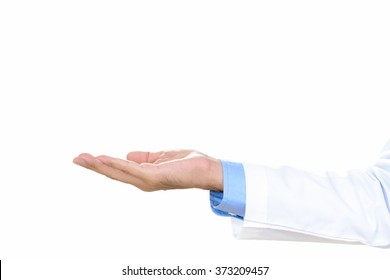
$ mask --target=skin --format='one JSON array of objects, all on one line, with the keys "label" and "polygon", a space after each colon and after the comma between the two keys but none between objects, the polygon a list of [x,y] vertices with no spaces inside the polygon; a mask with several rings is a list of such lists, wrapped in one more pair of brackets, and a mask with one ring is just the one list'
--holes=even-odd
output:
[{"label": "skin", "polygon": [[86,153],[81,154],[73,160],[73,163],[118,181],[132,185],[144,191],[148,192],[160,190],[195,188],[207,190],[223,191],[223,172],[220,160],[215,159],[204,154],[193,150],[170,150],[172,151],[149,152],[129,152],[126,160],[103,155],[96,157]]}]

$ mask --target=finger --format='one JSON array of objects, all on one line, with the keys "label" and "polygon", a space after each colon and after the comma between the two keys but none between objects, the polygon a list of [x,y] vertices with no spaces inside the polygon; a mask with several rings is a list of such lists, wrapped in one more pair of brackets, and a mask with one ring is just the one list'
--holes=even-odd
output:
[{"label": "finger", "polygon": [[144,168],[139,164],[133,161],[129,161],[102,155],[103,156],[98,156],[97,159],[99,160],[106,165],[107,165],[115,169],[119,170],[132,176],[137,177],[141,179],[146,179],[149,175],[145,173],[146,169],[147,168]]},{"label": "finger", "polygon": [[137,163],[153,163],[164,153],[162,152],[151,152],[133,151],[135,152],[130,152],[127,154],[127,158],[129,161],[133,161]]},{"label": "finger", "polygon": [[190,154],[196,152],[192,150],[165,150],[167,151],[151,152],[143,152],[137,151],[128,153],[127,158],[128,160],[133,161],[139,163],[154,163],[156,164],[164,162],[182,158],[187,156]]},{"label": "finger", "polygon": [[83,153],[73,159],[73,163],[74,163],[83,167],[87,168],[89,165],[89,164],[94,158],[93,156],[87,153]]},{"label": "finger", "polygon": [[86,162],[83,158],[79,157],[77,157],[73,159],[73,163],[78,165],[84,167],[88,164]]},{"label": "finger", "polygon": [[120,170],[114,168],[105,164],[97,158],[96,158],[89,154],[82,154],[73,161],[80,162],[83,167],[91,170],[115,180],[131,184],[138,187],[143,185],[142,181],[135,177],[131,176],[131,175]]},{"label": "finger", "polygon": [[167,162],[184,159],[184,158],[188,158],[194,156],[198,156],[201,154],[200,153],[193,150],[171,150],[162,152],[159,158],[158,158],[153,162],[156,164],[161,164]]}]

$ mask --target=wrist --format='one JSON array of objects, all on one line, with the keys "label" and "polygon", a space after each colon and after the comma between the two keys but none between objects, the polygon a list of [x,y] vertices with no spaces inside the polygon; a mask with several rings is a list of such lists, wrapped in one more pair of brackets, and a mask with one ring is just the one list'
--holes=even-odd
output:
[{"label": "wrist", "polygon": [[210,184],[208,187],[209,190],[216,191],[223,191],[223,170],[222,163],[220,160],[211,158],[211,163],[209,172],[210,180]]}]

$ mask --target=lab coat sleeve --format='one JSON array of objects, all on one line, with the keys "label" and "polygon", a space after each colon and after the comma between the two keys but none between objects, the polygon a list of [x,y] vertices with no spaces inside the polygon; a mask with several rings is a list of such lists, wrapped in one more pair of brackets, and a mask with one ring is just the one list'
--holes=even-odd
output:
[{"label": "lab coat sleeve", "polygon": [[390,141],[386,146],[379,160],[372,166],[364,170],[351,170],[342,175],[331,172],[316,174],[287,166],[276,168],[258,165],[243,164],[246,183],[246,201],[245,216],[243,220],[233,219],[234,233],[240,239],[265,239],[334,242],[345,242],[362,243],[374,246],[390,246],[390,216],[389,212],[390,174]]}]

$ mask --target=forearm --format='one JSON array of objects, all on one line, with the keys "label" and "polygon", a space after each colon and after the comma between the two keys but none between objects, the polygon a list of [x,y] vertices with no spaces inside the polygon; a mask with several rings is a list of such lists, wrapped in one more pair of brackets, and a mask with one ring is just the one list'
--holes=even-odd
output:
[{"label": "forearm", "polygon": [[[367,244],[381,246],[390,244],[390,217],[387,202],[380,182],[370,171],[360,170],[353,170],[342,176],[329,172],[323,175],[319,175],[289,167],[273,168],[259,166],[251,171],[263,172],[265,185],[264,198],[257,197],[258,201],[262,200],[265,205],[261,206],[256,205],[257,185],[247,185],[247,196],[255,199],[247,201],[245,220],[257,223],[265,228],[277,229],[345,241],[355,241]],[[246,177],[253,176],[247,172]],[[259,212],[259,208],[264,210]]]},{"label": "forearm", "polygon": [[[242,238],[319,241],[318,237],[328,241],[333,240],[359,242],[376,246],[385,246],[390,245],[390,220],[388,196],[390,192],[390,152],[385,150],[380,159],[370,168],[366,170],[352,170],[343,175],[328,172],[321,175],[286,166],[278,168],[273,168],[261,165],[237,164],[229,174],[235,174],[236,178],[230,178],[224,181],[225,189],[238,189],[240,193],[245,193],[244,210],[244,215],[237,215],[235,207],[226,207],[222,198],[219,204],[212,203],[213,211],[223,215],[240,216],[243,221],[235,223],[239,225],[235,231],[238,236]],[[235,204],[231,202],[227,205]]]}]

